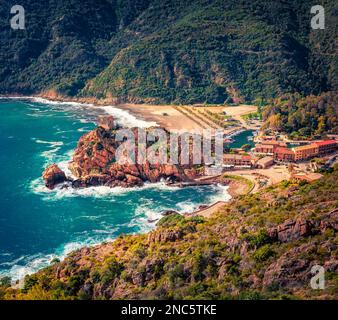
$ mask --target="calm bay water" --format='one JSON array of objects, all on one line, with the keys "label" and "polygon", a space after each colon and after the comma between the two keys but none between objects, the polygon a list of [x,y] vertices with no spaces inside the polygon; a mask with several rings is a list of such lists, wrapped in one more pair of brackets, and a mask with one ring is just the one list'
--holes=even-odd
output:
[{"label": "calm bay water", "polygon": [[48,265],[54,257],[64,258],[66,254],[75,249],[87,245],[91,245],[113,239],[121,233],[131,233],[146,232],[155,226],[149,221],[160,217],[160,210],[173,209],[183,212],[192,211],[202,204],[229,199],[226,187],[210,186],[194,188],[168,188],[162,184],[150,185],[132,190],[101,187],[78,190],[71,189],[50,191],[45,188],[40,177],[44,167],[56,161],[64,169],[80,136],[95,127],[94,122],[98,115],[107,112],[115,115],[124,123],[142,125],[143,123],[113,108],[109,108],[105,111],[74,104],[52,104],[45,101],[35,102],[28,100],[9,100],[1,99],[0,104],[0,173],[1,177],[0,188],[0,276],[10,276],[15,280]]},{"label": "calm bay water", "polygon": [[252,139],[251,139],[254,135],[254,131],[250,130],[245,130],[236,135],[232,137],[233,141],[233,142],[229,144],[229,147],[232,148],[240,148],[244,145],[247,144],[251,146],[252,147],[254,147],[254,143]]}]

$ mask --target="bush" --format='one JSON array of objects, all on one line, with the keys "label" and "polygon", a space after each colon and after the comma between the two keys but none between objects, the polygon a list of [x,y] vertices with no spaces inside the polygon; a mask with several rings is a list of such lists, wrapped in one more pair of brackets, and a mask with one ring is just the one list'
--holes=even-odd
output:
[{"label": "bush", "polygon": [[118,277],[121,273],[123,269],[123,265],[119,264],[115,257],[109,257],[105,262],[103,268],[101,272],[101,280],[105,286],[111,283],[115,277]]},{"label": "bush", "polygon": [[185,220],[184,216],[183,216],[179,214],[171,214],[173,215],[166,216],[160,219],[160,221],[156,224],[159,226],[166,227],[175,226],[180,222],[184,221]]},{"label": "bush", "polygon": [[172,284],[175,284],[179,279],[185,280],[187,276],[186,275],[184,271],[184,265],[182,264],[178,264],[172,269],[168,272],[169,279]]},{"label": "bush", "polygon": [[7,276],[5,277],[0,278],[0,286],[2,287],[6,287],[6,288],[11,286],[11,278]]},{"label": "bush", "polygon": [[257,250],[256,251],[253,256],[253,257],[257,262],[261,262],[265,261],[270,257],[274,255],[274,251],[269,247],[271,246],[267,244]]},{"label": "bush", "polygon": [[270,238],[268,235],[266,230],[260,230],[257,234],[253,235],[248,234],[247,236],[245,233],[244,237],[250,244],[250,245],[255,247],[258,248],[268,243],[270,243]]},{"label": "bush", "polygon": [[24,286],[22,290],[23,293],[27,293],[30,290],[36,285],[38,284],[38,279],[36,275],[32,275],[34,276],[27,276],[25,277]]}]

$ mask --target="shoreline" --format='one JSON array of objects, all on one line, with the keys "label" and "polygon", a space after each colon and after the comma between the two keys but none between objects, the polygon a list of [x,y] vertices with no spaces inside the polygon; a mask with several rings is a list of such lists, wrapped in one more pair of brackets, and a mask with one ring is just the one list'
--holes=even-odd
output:
[{"label": "shoreline", "polygon": [[[47,253],[42,257],[38,257],[39,260],[45,260],[46,264],[37,269],[27,273],[25,273],[19,278],[14,278],[12,288],[22,288],[24,278],[28,275],[35,274],[52,265],[53,260],[57,259],[61,262],[65,260],[70,255],[85,248],[92,248],[99,247],[106,244],[112,243],[123,233],[119,233],[116,237],[105,239],[101,241],[92,243],[85,243],[81,244],[75,241],[68,243],[61,244],[58,248],[62,247],[65,249],[60,254],[55,252]],[[230,190],[235,186],[227,185],[222,187],[227,187],[226,191],[230,198],[226,199],[226,195],[222,195],[223,200],[218,200],[205,204],[195,204],[195,209],[191,212],[185,212],[168,209],[168,211],[176,212],[186,218],[190,218],[194,216],[199,215],[205,218],[209,218],[219,210],[223,206],[233,200],[235,194]],[[147,235],[151,232],[157,229],[157,224],[165,215],[158,210],[157,213],[161,216],[153,221],[148,220],[149,226],[149,230],[145,231],[143,230],[133,233],[128,233],[128,235],[138,234],[139,235]],[[18,265],[20,270],[21,269],[31,268],[35,261],[31,261],[28,265]],[[67,247],[70,244],[75,247],[70,250]],[[1,276],[8,276],[8,273],[2,273]],[[152,187],[152,183],[147,186]],[[157,188],[154,183],[153,187]],[[126,187],[126,192],[129,190]],[[213,185],[219,185],[218,183]]]},{"label": "shoreline", "polygon": [[[227,199],[224,200],[226,201],[218,200],[207,204],[206,208],[204,208],[204,210],[208,209],[210,212],[210,209],[214,210],[216,205],[221,202],[223,204],[227,203],[234,196],[233,189],[229,184],[229,188],[227,189],[227,193],[232,197],[228,199],[224,196],[222,197]],[[41,97],[31,96],[7,96],[2,98],[9,99],[34,99],[39,98]],[[108,240],[106,240],[96,244],[93,244],[93,246],[102,244],[103,243]],[[58,102],[62,102],[69,103],[69,101],[65,102],[66,101],[60,101],[54,100],[52,101]],[[193,210],[195,211],[191,213],[194,214],[195,214],[196,211],[202,212],[199,208],[198,210]],[[85,247],[87,246],[89,245],[85,245]],[[34,273],[36,272],[38,271],[34,271]],[[75,102],[78,103],[80,102]],[[140,234],[142,233],[141,231]]]},{"label": "shoreline", "polygon": [[[176,107],[194,107],[197,105],[203,107],[201,108],[207,107],[217,112],[223,112],[226,108],[226,113],[232,117],[237,118],[241,116],[255,111],[256,106],[243,104],[238,106],[220,105],[210,107],[199,104],[184,105],[166,104],[136,103],[126,102],[122,102],[117,99],[102,99],[87,97],[79,98],[65,97],[52,91],[47,92],[29,96],[17,94],[0,95],[0,98],[17,99],[42,99],[46,100],[46,103],[50,102],[70,104],[78,104],[90,107],[103,109],[107,107],[114,108],[127,113],[140,121],[148,122],[153,126],[160,126],[165,128],[170,131],[177,132],[199,132],[205,128],[202,127],[190,118],[178,111]],[[232,137],[239,134],[244,131],[253,129],[245,127],[241,122],[238,127],[226,129],[224,131],[226,136]]]},{"label": "shoreline", "polygon": [[[94,98],[67,98],[59,95],[41,94],[29,96],[21,95],[0,95],[0,98],[17,99],[42,99],[46,100],[46,103],[50,102],[61,103],[74,103],[78,104],[87,105],[88,107],[99,108],[107,113],[102,107],[108,107],[117,108],[122,110],[126,109],[128,111],[136,106],[157,107],[172,107],[175,105],[161,105],[139,104],[133,104],[129,103],[119,104],[114,105],[108,104],[107,105],[108,101],[106,100]],[[232,199],[242,193],[235,190],[238,186],[238,180],[237,184],[230,180],[228,192]],[[135,111],[134,109],[135,114],[131,112],[129,113],[133,116],[138,120],[139,120],[151,123],[146,117],[142,117],[142,111],[139,110]],[[244,128],[240,128],[229,135],[232,137],[237,135],[247,130]],[[217,184],[217,177],[211,177],[203,180],[214,180],[209,184]],[[206,205],[209,207],[213,207],[217,202]],[[142,119],[136,117],[138,116],[142,118]],[[197,182],[196,186],[198,186],[198,182]],[[233,186],[236,185],[236,187]]]},{"label": "shoreline", "polygon": [[[74,98],[64,97],[59,95],[41,94],[29,96],[21,95],[0,95],[0,98],[6,99],[42,99],[46,100],[46,103],[50,102],[61,103],[74,103],[83,105],[87,105],[88,107],[99,108],[107,113],[109,113],[101,107],[109,107],[116,108],[122,110],[126,109],[128,111],[136,106],[156,107],[172,107],[176,105],[162,105],[140,104],[136,104],[126,103],[113,105],[111,104],[106,104],[109,102],[107,100],[94,98]],[[135,116],[136,119],[147,122],[152,125],[152,122],[142,116],[142,111],[138,110],[135,114],[130,113],[131,116]],[[234,182],[230,182],[229,187],[229,194],[234,197],[240,194],[236,189],[237,188],[232,187],[233,183]],[[230,135],[232,137],[237,135],[249,129],[239,128]],[[213,177],[205,178],[202,177],[204,181],[209,180],[214,180],[209,184],[216,184],[218,180],[217,181],[217,177]],[[142,119],[136,117],[137,116],[142,117]],[[215,203],[210,204],[212,207]]]}]

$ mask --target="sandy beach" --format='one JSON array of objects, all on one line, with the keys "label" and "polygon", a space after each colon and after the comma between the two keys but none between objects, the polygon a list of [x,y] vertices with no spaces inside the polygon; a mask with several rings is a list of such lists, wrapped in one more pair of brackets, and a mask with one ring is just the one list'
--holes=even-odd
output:
[{"label": "sandy beach", "polygon": [[[182,131],[191,131],[204,129],[198,124],[199,121],[193,119],[186,114],[178,111],[178,108],[192,108],[195,106],[185,106],[163,105],[135,104],[118,104],[116,107],[129,112],[137,117],[146,121],[156,122],[158,125],[162,126],[171,131],[181,132]],[[206,109],[212,112],[217,113],[224,112],[228,115],[235,118],[237,120],[241,119],[241,116],[247,114],[257,111],[257,107],[250,105],[241,105],[237,106],[205,106],[198,107],[198,110],[204,111]]]},{"label": "sandy beach", "polygon": [[[26,97],[22,96],[21,98],[41,98],[51,101],[69,103],[75,103],[91,105],[95,108],[113,107],[126,111],[137,118],[149,122],[153,122],[165,128],[170,131],[177,132],[193,132],[200,131],[203,129],[214,129],[211,125],[210,121],[196,117],[196,109],[203,112],[207,110],[213,113],[223,113],[231,117],[238,122],[237,126],[231,127],[224,129],[224,133],[229,135],[237,131],[244,129],[251,129],[241,117],[244,115],[252,113],[257,111],[257,106],[244,104],[236,106],[216,106],[192,105],[166,105],[136,104],[130,103],[116,104],[106,99],[86,98],[71,98],[61,96],[53,92],[45,92],[35,96]],[[195,110],[190,115],[186,110]],[[16,98],[20,98],[19,94]]]},{"label": "sandy beach", "polygon": [[182,130],[187,131],[200,130],[201,128],[195,122],[188,118],[183,115],[172,106],[170,105],[158,105],[136,104],[124,104],[118,105],[116,107],[127,111],[139,118],[151,122],[156,122],[160,126],[164,127],[170,131],[180,131]]}]

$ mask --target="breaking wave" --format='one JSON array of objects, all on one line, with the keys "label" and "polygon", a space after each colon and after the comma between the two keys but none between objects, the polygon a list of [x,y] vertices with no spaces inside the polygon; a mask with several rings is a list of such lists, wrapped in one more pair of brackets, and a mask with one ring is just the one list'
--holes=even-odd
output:
[{"label": "breaking wave", "polygon": [[[0,97],[0,99],[30,100],[34,102],[48,105],[66,107],[73,106],[72,112],[75,109],[85,109],[89,111],[97,112],[103,114],[113,115],[116,119],[118,123],[123,124],[124,127],[133,127],[146,128],[154,126],[158,126],[156,122],[152,122],[139,119],[127,111],[120,109],[115,106],[108,105],[106,106],[97,106],[93,104],[89,103],[74,102],[70,101],[69,102],[61,101],[49,100],[44,98],[31,96],[24,96],[20,97],[11,96],[7,97]],[[79,122],[85,123],[92,122],[87,119],[80,119]],[[92,120],[95,122],[96,118]]]},{"label": "breaking wave", "polygon": [[[57,243],[55,248],[51,244],[46,250],[42,249],[31,255],[20,256],[11,260],[9,255],[1,265],[0,276],[10,276],[14,281],[21,279],[27,274],[31,274],[49,265],[55,259],[64,259],[71,252],[82,247],[95,245],[107,241],[111,241],[121,232],[135,232],[142,233],[147,232],[155,227],[156,223],[162,216],[161,212],[165,210],[175,210],[181,213],[190,213],[198,209],[201,204],[210,204],[220,200],[225,201],[229,200],[228,187],[222,186],[208,186],[209,196],[205,195],[206,187],[188,187],[183,189],[166,185],[165,181],[154,184],[148,183],[141,187],[129,188],[112,188],[103,186],[80,189],[74,189],[68,184],[58,187],[53,190],[46,188],[41,177],[26,183],[29,192],[34,194],[44,201],[49,202],[58,202],[53,206],[63,208],[67,201],[60,201],[69,198],[87,198],[87,200],[71,201],[71,206],[69,210],[73,210],[75,202],[80,215],[72,220],[80,219],[73,225],[84,224],[86,220],[93,221],[92,228],[86,225],[83,233],[72,233],[70,237]],[[151,126],[155,124],[138,119],[127,112],[111,106],[101,107],[73,102],[56,102],[40,98],[20,97],[19,99],[32,99],[36,102],[51,105],[61,105],[63,111],[74,111],[78,106],[80,122],[87,123],[89,118],[84,119],[83,108],[113,115],[125,125],[136,126]],[[73,177],[67,166],[73,152],[67,142],[58,141],[60,137],[54,138],[57,132],[53,131],[51,137],[42,139],[32,138],[33,141],[43,147],[44,151],[39,149],[38,157],[42,158],[45,165],[55,161],[68,177]],[[118,214],[126,214],[125,218],[115,224],[105,217],[115,213],[110,207],[114,205],[120,206]],[[89,199],[94,199],[89,210],[80,211]],[[103,211],[98,211],[103,201]],[[122,203],[124,207],[126,212],[122,212]],[[70,105],[74,108],[64,108]],[[150,192],[146,190],[154,190]]]},{"label": "breaking wave", "polygon": [[[123,124],[124,127],[133,127],[146,128],[148,127],[157,126],[157,122],[150,122],[136,118],[136,117],[125,110],[120,109],[114,106],[106,105],[108,106],[96,106],[93,104],[87,103],[71,102],[53,101],[42,98],[34,97],[33,101],[40,103],[53,105],[78,107],[104,111],[105,114],[113,115],[120,124]],[[82,121],[84,120],[79,120]]]},{"label": "breaking wave", "polygon": [[[29,256],[22,256],[12,261],[0,264],[0,266],[6,268],[0,271],[0,278],[4,276],[10,277],[13,282],[24,279],[25,276],[35,273],[43,268],[48,266],[56,259],[61,261],[66,258],[68,254],[74,251],[84,247],[97,245],[103,242],[101,240],[89,239],[85,241],[80,241],[70,242],[63,245],[56,249],[54,253],[46,254],[41,253]],[[103,241],[113,241],[113,238],[107,238]]]}]

